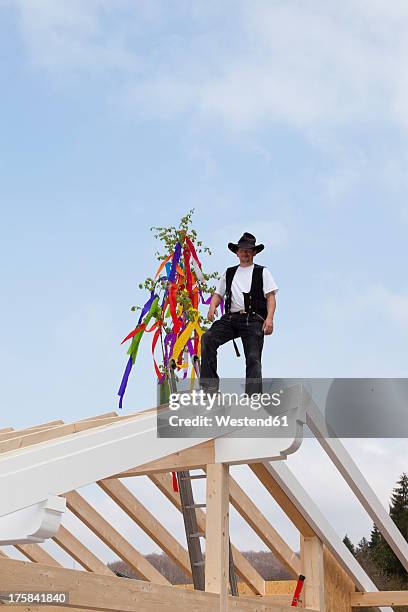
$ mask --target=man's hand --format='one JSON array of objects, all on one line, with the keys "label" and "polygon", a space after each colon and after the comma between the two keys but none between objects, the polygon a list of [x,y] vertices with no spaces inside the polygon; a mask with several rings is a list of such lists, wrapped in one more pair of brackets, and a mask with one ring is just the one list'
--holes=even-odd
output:
[{"label": "man's hand", "polygon": [[262,328],[264,332],[265,335],[269,335],[273,333],[273,321],[272,319],[266,318],[263,324]]},{"label": "man's hand", "polygon": [[215,309],[210,306],[207,317],[210,321],[214,321],[214,318],[216,314],[216,309]]},{"label": "man's hand", "polygon": [[215,293],[212,296],[209,307],[209,309],[207,317],[210,321],[213,321],[215,316],[217,315],[217,310],[216,312],[217,307],[221,304],[222,298],[219,294]]}]

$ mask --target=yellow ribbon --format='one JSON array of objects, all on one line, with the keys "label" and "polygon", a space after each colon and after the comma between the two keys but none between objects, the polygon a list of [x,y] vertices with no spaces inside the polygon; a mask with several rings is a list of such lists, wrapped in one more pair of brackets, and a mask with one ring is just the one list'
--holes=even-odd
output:
[{"label": "yellow ribbon", "polygon": [[[176,341],[173,348],[172,358],[176,362],[182,350],[183,350],[193,331],[196,330],[196,331],[200,338],[203,333],[199,323],[199,316],[200,314],[198,310],[196,310],[196,315],[193,322],[192,320],[185,328]],[[201,354],[201,344],[199,341],[198,350],[199,354]]]}]

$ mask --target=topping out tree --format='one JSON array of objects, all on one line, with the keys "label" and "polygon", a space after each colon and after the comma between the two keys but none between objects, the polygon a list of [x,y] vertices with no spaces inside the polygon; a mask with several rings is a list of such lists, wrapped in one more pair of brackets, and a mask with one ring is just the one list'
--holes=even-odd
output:
[{"label": "topping out tree", "polygon": [[[121,344],[131,341],[127,353],[129,357],[118,393],[120,399],[118,408],[122,408],[123,400],[129,376],[136,359],[142,337],[146,333],[153,333],[151,348],[155,372],[159,383],[167,390],[164,395],[168,394],[169,365],[174,360],[177,372],[182,373],[182,379],[186,379],[189,373],[193,383],[195,376],[193,357],[201,355],[201,336],[211,322],[200,314],[199,305],[208,305],[215,288],[208,285],[209,280],[219,277],[218,273],[205,274],[198,254],[205,252],[211,255],[211,251],[198,239],[196,230],[190,227],[193,208],[181,219],[178,229],[174,226],[166,227],[150,227],[157,232],[153,235],[162,242],[164,252],[156,251],[157,260],[160,262],[154,277],[148,277],[138,287],[150,291],[150,296],[143,307],[133,306],[132,311],[141,310],[136,327],[124,339]],[[157,363],[155,356],[156,346],[160,338],[161,357]],[[223,313],[223,302],[220,309]]]}]

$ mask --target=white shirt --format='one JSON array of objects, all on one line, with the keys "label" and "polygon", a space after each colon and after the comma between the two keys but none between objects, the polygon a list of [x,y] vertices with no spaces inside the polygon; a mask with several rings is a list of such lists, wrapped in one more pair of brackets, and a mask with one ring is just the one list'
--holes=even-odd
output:
[{"label": "white shirt", "polygon": [[[254,264],[246,267],[239,265],[233,277],[231,288],[231,312],[235,312],[245,309],[243,292],[247,293],[250,291],[252,280],[252,273],[254,268]],[[263,270],[263,290],[265,295],[270,292],[276,293],[278,288],[268,268],[264,267]],[[223,298],[226,291],[226,271],[219,281],[218,286],[215,292]]]}]

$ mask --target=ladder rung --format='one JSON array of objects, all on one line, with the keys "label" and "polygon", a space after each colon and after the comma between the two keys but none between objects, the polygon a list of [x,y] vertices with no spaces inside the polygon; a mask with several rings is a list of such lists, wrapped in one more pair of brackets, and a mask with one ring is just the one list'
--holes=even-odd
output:
[{"label": "ladder rung", "polygon": [[190,509],[201,508],[206,507],[206,503],[196,503],[194,504],[185,506],[186,509]]},{"label": "ladder rung", "polygon": [[206,474],[199,474],[197,475],[192,475],[184,477],[181,477],[181,480],[185,481],[188,480],[197,479],[201,479],[206,478]]},{"label": "ladder rung", "polygon": [[205,533],[203,532],[197,532],[189,534],[190,539],[191,538],[200,537],[205,537]]},{"label": "ladder rung", "polygon": [[199,566],[203,566],[205,565],[205,561],[201,561],[199,562],[195,562],[194,561],[193,566],[197,567]]}]

